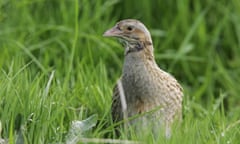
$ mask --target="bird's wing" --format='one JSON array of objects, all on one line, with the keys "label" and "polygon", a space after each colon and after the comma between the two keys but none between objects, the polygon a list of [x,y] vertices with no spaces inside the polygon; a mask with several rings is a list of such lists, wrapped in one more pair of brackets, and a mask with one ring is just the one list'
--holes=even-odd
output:
[{"label": "bird's wing", "polygon": [[[172,108],[170,110],[169,108],[170,114],[168,114],[168,117],[173,120],[176,119],[180,121],[181,121],[182,117],[182,105],[183,95],[184,97],[183,92],[183,88],[181,86],[174,77],[170,76],[172,77],[169,77],[168,83],[166,83],[166,89],[168,92],[168,107]],[[174,110],[174,112],[171,112],[171,110]]]},{"label": "bird's wing", "polygon": [[121,121],[123,118],[121,103],[119,89],[118,90],[118,86],[116,83],[113,89],[112,104],[112,109],[111,107],[112,113],[112,117],[113,121],[118,122],[116,121]]}]

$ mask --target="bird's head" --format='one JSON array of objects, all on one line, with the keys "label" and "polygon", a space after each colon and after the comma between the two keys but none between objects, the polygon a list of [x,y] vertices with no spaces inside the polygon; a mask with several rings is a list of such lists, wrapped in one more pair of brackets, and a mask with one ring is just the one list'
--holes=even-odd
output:
[{"label": "bird's head", "polygon": [[152,45],[151,35],[150,34],[146,27],[140,21],[132,19],[127,19],[119,22],[113,27],[105,32],[103,35],[103,36],[110,37],[116,37],[120,39],[123,43],[124,44],[126,49],[127,49],[126,52],[127,53],[134,51],[139,51],[147,47]]}]

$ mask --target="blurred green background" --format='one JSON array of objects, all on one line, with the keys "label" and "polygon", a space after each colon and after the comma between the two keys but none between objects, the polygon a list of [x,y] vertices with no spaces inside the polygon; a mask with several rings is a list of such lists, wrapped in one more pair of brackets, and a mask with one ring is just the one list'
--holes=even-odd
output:
[{"label": "blurred green background", "polygon": [[[155,57],[158,64],[162,69],[173,74],[183,86],[185,91],[184,104],[184,132],[173,138],[172,143],[182,142],[187,143],[197,142],[202,143],[235,143],[240,132],[239,124],[240,112],[240,0],[234,0],[193,0],[157,0],[153,1],[141,0],[135,1],[117,0],[0,0],[0,113],[0,118],[3,128],[2,137],[7,138],[12,142],[16,139],[14,131],[21,128],[26,143],[46,143],[63,142],[71,121],[77,119],[84,119],[93,114],[98,114],[99,124],[88,136],[101,138],[110,136],[113,131],[110,113],[112,88],[117,79],[121,74],[121,70],[123,58],[123,47],[114,39],[109,39],[102,37],[103,32],[113,26],[117,21],[128,18],[133,18],[141,21],[150,29],[155,49]],[[222,132],[229,131],[224,138]],[[192,138],[184,138],[186,133]],[[53,79],[49,78],[52,73]]]}]

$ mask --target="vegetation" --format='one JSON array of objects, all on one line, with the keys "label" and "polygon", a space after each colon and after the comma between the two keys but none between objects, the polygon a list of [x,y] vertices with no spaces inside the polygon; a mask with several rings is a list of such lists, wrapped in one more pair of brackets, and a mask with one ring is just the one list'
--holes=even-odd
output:
[{"label": "vegetation", "polygon": [[217,1],[211,0],[184,0],[180,1],[174,0],[163,1],[165,0],[148,1],[144,0],[134,1],[105,0],[0,0],[0,7],[0,119],[3,130],[1,136],[9,139],[10,144],[15,142],[17,130],[22,133],[25,143],[64,143],[71,121],[85,119],[94,114],[98,114],[98,124],[83,136],[89,138],[116,138],[110,113],[112,87],[121,73],[123,57],[123,50],[120,44],[114,39],[107,39],[102,36],[103,32],[114,25],[120,19],[133,18],[141,20],[151,31],[155,49],[155,57],[159,66],[174,75],[183,86],[185,91],[184,104],[184,118],[181,128],[174,130],[171,140],[160,138],[155,140],[150,137],[139,138],[122,134],[119,139],[143,141],[150,143],[184,143],[231,144],[238,143],[240,134],[240,90],[239,86],[240,80],[240,0],[221,0]]}]

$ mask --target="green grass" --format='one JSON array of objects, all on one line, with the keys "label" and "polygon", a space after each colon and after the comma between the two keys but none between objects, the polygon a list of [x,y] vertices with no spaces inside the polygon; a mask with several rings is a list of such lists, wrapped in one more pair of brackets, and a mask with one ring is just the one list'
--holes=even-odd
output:
[{"label": "green grass", "polygon": [[0,7],[0,119],[3,130],[1,136],[8,139],[12,144],[16,139],[16,131],[21,129],[25,143],[56,143],[65,142],[67,133],[72,121],[85,119],[94,114],[98,114],[98,124],[84,136],[90,138],[115,138],[110,112],[112,87],[121,73],[123,57],[123,50],[116,40],[102,37],[103,32],[115,24],[119,20],[127,18],[136,18],[145,23],[152,33],[155,49],[155,58],[160,67],[174,75],[183,86],[185,91],[184,104],[184,119],[181,127],[174,130],[172,138],[168,140],[161,138],[155,140],[150,137],[128,137],[122,133],[121,139],[144,141],[148,143],[164,143],[231,144],[238,143],[240,134],[240,90],[239,86],[240,80],[240,0],[229,1],[221,0],[217,1],[199,0],[192,1],[188,0],[178,1],[171,0],[167,1],[159,0],[152,2],[144,0],[134,1],[104,0],[0,0]]}]

